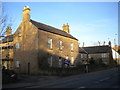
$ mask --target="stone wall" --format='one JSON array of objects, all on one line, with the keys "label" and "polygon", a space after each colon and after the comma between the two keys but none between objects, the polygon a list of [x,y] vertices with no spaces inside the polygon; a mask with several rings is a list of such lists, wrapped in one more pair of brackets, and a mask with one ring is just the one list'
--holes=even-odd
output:
[{"label": "stone wall", "polygon": [[[45,56],[43,57],[49,57],[47,56],[52,55],[53,57],[53,67],[58,67],[59,65],[58,66],[59,62],[59,57],[62,57],[60,58],[65,59],[67,56],[69,61],[70,60],[71,62],[71,57],[73,57],[75,61],[77,59],[78,55],[78,41],[73,39],[58,35],[48,32],[41,30],[39,30],[39,56],[41,57]],[[52,49],[49,49],[48,46],[48,38],[52,39]],[[61,49],[59,49],[59,40],[62,41],[63,48]],[[73,43],[74,43],[74,49],[72,52],[71,49],[70,44]],[[48,58],[43,59],[47,61],[48,61]],[[43,50],[45,54],[41,54],[43,53]]]}]

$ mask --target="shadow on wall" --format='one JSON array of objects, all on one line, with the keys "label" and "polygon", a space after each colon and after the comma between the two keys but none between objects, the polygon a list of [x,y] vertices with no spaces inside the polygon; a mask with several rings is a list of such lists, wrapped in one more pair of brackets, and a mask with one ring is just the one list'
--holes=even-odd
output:
[{"label": "shadow on wall", "polygon": [[[38,63],[39,69],[47,69],[51,67],[56,68],[61,68],[70,67],[71,65],[69,58],[68,59],[68,60],[61,55],[62,56],[59,56],[55,54],[53,54],[44,50],[40,50],[39,48],[38,55]],[[68,66],[65,66],[66,63]],[[77,58],[74,59],[77,60]],[[68,61],[65,61],[66,60]]]}]

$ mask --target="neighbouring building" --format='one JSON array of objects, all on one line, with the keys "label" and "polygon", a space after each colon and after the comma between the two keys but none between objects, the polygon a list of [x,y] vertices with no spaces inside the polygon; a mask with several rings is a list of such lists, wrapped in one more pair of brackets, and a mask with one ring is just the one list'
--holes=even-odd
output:
[{"label": "neighbouring building", "polygon": [[90,62],[90,60],[94,60],[96,65],[97,64],[103,63],[109,65],[114,63],[112,54],[112,50],[111,45],[104,45],[102,46],[97,46],[83,47],[79,47],[79,61],[82,65],[83,64],[87,62]]},{"label": "neighbouring building", "polygon": [[7,70],[8,69],[13,69],[14,65],[13,58],[13,36],[11,27],[7,27],[6,30],[6,35],[1,41],[0,45],[1,49],[0,53],[1,55],[0,54],[1,62],[2,66],[5,66]]},{"label": "neighbouring building", "polygon": [[39,72],[41,67],[63,67],[64,65],[64,64],[63,60],[66,59],[70,61],[72,65],[73,63],[74,65],[74,61],[77,59],[79,50],[78,44],[78,40],[70,34],[69,27],[69,25],[67,24],[62,26],[63,30],[58,29],[48,25],[30,19],[30,8],[27,6],[25,6],[23,10],[22,22],[21,23],[14,34],[14,60],[16,63],[16,70],[17,68],[20,72],[21,73],[37,73]]},{"label": "neighbouring building", "polygon": [[120,65],[120,54],[114,49],[112,49],[113,60],[118,64]]},{"label": "neighbouring building", "polygon": [[111,48],[113,49],[119,53],[120,55],[120,46],[114,45],[115,46]]}]

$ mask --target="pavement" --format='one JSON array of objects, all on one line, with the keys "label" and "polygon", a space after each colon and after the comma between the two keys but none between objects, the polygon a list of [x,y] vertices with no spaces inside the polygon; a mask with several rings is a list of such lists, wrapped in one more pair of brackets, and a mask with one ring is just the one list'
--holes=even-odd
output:
[{"label": "pavement", "polygon": [[37,82],[35,83],[40,82],[47,80],[53,80],[61,77],[55,76],[43,76],[33,75],[35,76],[31,75],[20,74],[19,76],[18,74],[18,80],[16,82],[10,83],[6,83],[2,85],[2,88],[17,88],[15,89],[20,88],[31,86],[34,84],[32,83],[30,82]]}]

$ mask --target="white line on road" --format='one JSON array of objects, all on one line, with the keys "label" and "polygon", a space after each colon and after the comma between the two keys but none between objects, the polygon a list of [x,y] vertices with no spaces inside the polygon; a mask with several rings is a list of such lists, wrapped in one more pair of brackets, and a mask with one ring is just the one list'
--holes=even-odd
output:
[{"label": "white line on road", "polygon": [[102,82],[107,80],[111,78],[110,77],[106,77],[106,78],[99,80]]},{"label": "white line on road", "polygon": [[110,79],[110,77],[107,77],[105,78],[95,82],[96,83],[97,83],[103,82]]},{"label": "white line on road", "polygon": [[82,88],[87,88],[85,86],[81,86],[75,89],[73,90],[78,90]]},{"label": "white line on road", "polygon": [[82,87],[78,87],[81,88],[85,88],[85,86],[80,86]]}]

